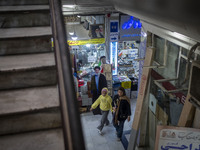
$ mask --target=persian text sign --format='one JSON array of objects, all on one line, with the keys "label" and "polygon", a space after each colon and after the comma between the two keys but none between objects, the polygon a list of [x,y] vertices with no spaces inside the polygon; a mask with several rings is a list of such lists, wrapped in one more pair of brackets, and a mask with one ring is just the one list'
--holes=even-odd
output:
[{"label": "persian text sign", "polygon": [[158,126],[157,129],[156,141],[155,146],[155,150],[175,150],[173,149],[180,150],[200,150],[200,129],[186,128],[179,127],[165,126]]}]

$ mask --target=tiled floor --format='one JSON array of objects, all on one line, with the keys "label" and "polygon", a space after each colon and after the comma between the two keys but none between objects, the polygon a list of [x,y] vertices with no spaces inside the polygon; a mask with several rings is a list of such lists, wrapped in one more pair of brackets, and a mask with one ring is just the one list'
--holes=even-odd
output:
[{"label": "tiled floor", "polygon": [[[126,146],[129,139],[129,135],[131,128],[133,120],[135,110],[136,102],[136,97],[135,99],[131,99],[131,108],[132,112],[131,121],[129,122],[126,121],[124,127],[124,134],[122,142],[117,141],[117,138],[115,133],[115,129],[112,124],[109,125],[104,127],[102,131],[103,135],[99,135],[97,131],[97,127],[99,124],[101,117],[101,115],[93,115],[92,112],[89,112],[81,114],[81,118],[84,136],[85,142],[86,150],[124,150]],[[110,112],[108,118],[111,123],[112,117],[111,113]],[[124,139],[126,142],[125,147],[124,146]]]}]

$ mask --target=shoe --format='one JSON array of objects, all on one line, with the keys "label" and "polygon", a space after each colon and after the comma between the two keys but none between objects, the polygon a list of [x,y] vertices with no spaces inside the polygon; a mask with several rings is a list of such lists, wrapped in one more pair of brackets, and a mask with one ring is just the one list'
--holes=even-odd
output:
[{"label": "shoe", "polygon": [[99,134],[102,135],[102,131],[99,129],[97,129]]},{"label": "shoe", "polygon": [[111,123],[107,123],[109,124],[105,124],[105,126],[107,126]]}]

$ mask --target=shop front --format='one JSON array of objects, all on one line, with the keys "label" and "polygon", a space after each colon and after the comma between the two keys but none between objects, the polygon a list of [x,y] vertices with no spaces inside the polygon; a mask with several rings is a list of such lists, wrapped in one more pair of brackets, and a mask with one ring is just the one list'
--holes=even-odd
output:
[{"label": "shop front", "polygon": [[[111,30],[110,31],[110,39],[111,43],[110,50],[111,62],[113,66],[113,91],[115,95],[117,93],[117,89],[121,86],[125,88],[127,96],[130,98],[132,98],[137,95],[137,91],[139,75],[139,70],[142,68],[139,68],[139,63],[138,61],[140,48],[141,38],[141,26],[140,20],[132,16],[124,15],[122,15],[118,18],[120,18],[120,24],[119,21],[110,21]],[[118,34],[118,39],[113,38],[116,34],[117,32]],[[118,31],[114,30],[112,30],[118,27],[119,25]]]}]

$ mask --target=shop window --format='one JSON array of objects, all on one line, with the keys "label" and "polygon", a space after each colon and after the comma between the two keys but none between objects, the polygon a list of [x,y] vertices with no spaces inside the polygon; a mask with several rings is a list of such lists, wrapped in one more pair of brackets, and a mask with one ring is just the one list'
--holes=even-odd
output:
[{"label": "shop window", "polygon": [[154,60],[159,63],[161,64],[165,63],[163,62],[164,54],[164,46],[165,40],[157,36],[154,36],[154,44],[155,48],[156,52],[155,50],[155,55]]},{"label": "shop window", "polygon": [[[157,72],[165,78],[176,78],[177,76],[178,61],[179,55],[180,47],[173,43],[167,41],[166,48],[167,46],[167,54],[166,59],[167,59],[165,68],[162,69],[160,68],[154,70]],[[159,61],[163,63],[160,64],[163,64],[164,58],[163,60],[164,56],[164,45],[165,43],[163,39],[162,38],[162,42],[160,41],[158,45],[157,43],[156,51],[157,55],[159,53],[159,57]],[[160,53],[159,51],[160,49]],[[155,56],[157,57],[158,57],[158,56]]]},{"label": "shop window", "polygon": [[[181,52],[182,56],[188,57],[189,51],[188,49],[182,48],[182,51]],[[191,57],[191,59],[195,60],[193,59],[195,59],[195,54],[193,53]]]}]

